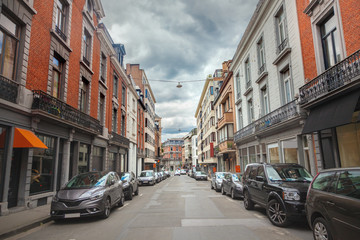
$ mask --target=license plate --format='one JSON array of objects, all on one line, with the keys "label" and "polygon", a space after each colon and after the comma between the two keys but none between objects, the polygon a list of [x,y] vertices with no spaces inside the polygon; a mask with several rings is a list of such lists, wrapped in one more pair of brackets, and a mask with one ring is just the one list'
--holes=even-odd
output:
[{"label": "license plate", "polygon": [[143,181],[143,183],[148,183],[148,181]]},{"label": "license plate", "polygon": [[65,214],[64,218],[76,218],[80,217],[80,213],[73,213],[69,214]]}]

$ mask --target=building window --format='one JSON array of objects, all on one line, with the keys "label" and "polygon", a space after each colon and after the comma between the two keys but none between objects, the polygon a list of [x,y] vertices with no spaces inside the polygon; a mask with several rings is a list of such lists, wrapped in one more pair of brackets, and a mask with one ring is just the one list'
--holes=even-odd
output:
[{"label": "building window", "polygon": [[269,113],[270,109],[269,108],[269,102],[267,88],[265,85],[261,90],[261,99],[262,111],[262,115],[264,116]]},{"label": "building window", "polygon": [[239,130],[243,128],[243,118],[242,109],[240,108],[238,108],[238,120],[237,118],[238,122],[237,121],[238,126],[237,129]]},{"label": "building window", "polygon": [[114,74],[113,87],[113,96],[116,98],[118,98],[118,85],[119,83],[118,78],[116,74]]},{"label": "building window", "polygon": [[105,125],[105,97],[104,95],[100,93],[99,109],[99,117],[100,123],[101,125]]},{"label": "building window", "polygon": [[125,106],[126,104],[126,90],[125,86],[122,86],[122,105]]},{"label": "building window", "polygon": [[100,77],[101,81],[105,83],[106,81],[106,63],[107,59],[105,55],[103,54],[101,54],[101,63],[100,67],[101,75]]},{"label": "building window", "polygon": [[80,111],[87,113],[88,108],[89,96],[89,82],[84,78],[82,78],[81,86],[80,91]]},{"label": "building window", "polygon": [[251,71],[249,57],[245,62],[245,75],[246,85],[246,89],[249,89],[251,86]]},{"label": "building window", "polygon": [[65,62],[58,54],[54,53],[53,62],[53,74],[51,90],[51,95],[56,98],[61,98],[61,90],[65,88],[64,87],[62,83],[62,75],[64,67],[64,62]]},{"label": "building window", "polygon": [[292,101],[292,87],[290,74],[290,70],[291,69],[287,68],[285,70],[281,72],[282,88],[283,93],[282,93],[284,101],[284,104],[286,104]]},{"label": "building window", "polygon": [[262,37],[261,37],[257,44],[258,58],[259,68],[258,73],[259,75],[265,71],[265,55],[264,42]]},{"label": "building window", "polygon": [[339,32],[336,27],[336,20],[334,16],[334,13],[331,13],[331,15],[323,21],[320,25],[320,31],[322,44],[325,69],[327,69],[339,62],[341,60],[340,49],[340,43]]},{"label": "building window", "polygon": [[248,99],[248,114],[249,120],[248,118],[249,123],[253,122],[254,120],[254,115],[253,102],[251,98],[249,101]]},{"label": "building window", "polygon": [[55,160],[56,149],[55,138],[49,136],[41,135],[36,136],[49,148],[45,149],[39,149],[35,148],[33,151],[33,157],[31,171],[30,191],[30,195],[51,191],[53,187]]},{"label": "building window", "polygon": [[112,131],[116,133],[117,133],[117,109],[114,108],[113,110],[112,117]]},{"label": "building window", "polygon": [[281,6],[280,10],[277,13],[275,17],[276,26],[277,38],[277,53],[280,53],[287,45],[286,23],[286,19],[284,10],[284,6]]},{"label": "building window", "polygon": [[90,146],[86,144],[80,144],[79,151],[78,170],[78,174],[88,172],[89,170],[89,166],[90,150]]},{"label": "building window", "polygon": [[90,65],[91,47],[91,36],[89,32],[85,29],[84,28],[83,45],[83,60],[89,67]]},{"label": "building window", "polygon": [[11,19],[1,13],[0,16],[0,74],[8,79],[15,80],[15,72],[18,52],[18,48],[20,35],[20,30],[18,25]]},{"label": "building window", "polygon": [[122,115],[121,118],[121,135],[124,136],[125,136],[125,115]]},{"label": "building window", "polygon": [[91,15],[92,11],[92,4],[91,0],[87,0],[87,10]]},{"label": "building window", "polygon": [[235,77],[236,85],[236,93],[237,99],[238,101],[241,97],[241,91],[240,76],[240,72],[238,72]]},{"label": "building window", "polygon": [[66,37],[65,33],[66,25],[67,9],[67,5],[62,1],[64,0],[57,0],[57,4],[56,21],[55,29],[56,31],[63,40],[66,41]]},{"label": "building window", "polygon": [[92,159],[92,165],[91,167],[92,171],[102,171],[103,169],[103,154],[104,150],[103,148],[94,146],[93,148]]}]

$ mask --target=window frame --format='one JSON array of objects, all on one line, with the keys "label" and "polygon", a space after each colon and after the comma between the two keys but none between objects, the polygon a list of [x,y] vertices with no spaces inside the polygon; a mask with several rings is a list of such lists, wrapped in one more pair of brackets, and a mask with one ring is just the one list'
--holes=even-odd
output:
[{"label": "window frame", "polygon": [[[64,82],[64,75],[63,70],[64,72],[65,61],[60,55],[55,52],[54,52],[52,65],[53,69],[53,71],[51,83],[51,95],[56,98],[61,99],[63,98],[63,92],[64,86],[63,88]],[[58,79],[57,96],[54,95],[55,73],[58,73],[59,77]],[[60,65],[56,65],[54,62],[55,58],[59,64]]]},{"label": "window frame", "polygon": [[80,99],[79,110],[85,113],[88,113],[89,97],[90,83],[86,78],[82,77],[80,91]]},{"label": "window frame", "polygon": [[83,61],[89,66],[90,66],[91,52],[92,51],[91,47],[92,37],[89,31],[85,28],[84,27],[83,42],[83,55],[82,53]]}]

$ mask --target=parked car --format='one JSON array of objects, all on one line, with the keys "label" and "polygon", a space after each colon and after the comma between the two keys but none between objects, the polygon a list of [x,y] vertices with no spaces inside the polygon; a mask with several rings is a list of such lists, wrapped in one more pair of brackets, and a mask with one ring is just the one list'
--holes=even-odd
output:
[{"label": "parked car", "polygon": [[170,176],[170,172],[168,171],[164,171],[165,174],[168,179]]},{"label": "parked car", "polygon": [[207,174],[205,172],[201,171],[196,171],[195,175],[195,179],[198,181],[199,180],[207,180]]},{"label": "parked car", "polygon": [[175,170],[174,176],[180,176],[180,170]]},{"label": "parked car", "polygon": [[80,174],[73,177],[64,187],[57,191],[56,195],[52,199],[50,212],[51,218],[56,221],[60,219],[85,217],[92,216],[100,216],[103,218],[109,217],[111,208],[115,206],[123,206],[124,202],[124,194],[122,188],[122,184],[118,175],[116,172],[107,172],[89,172]]},{"label": "parked car", "polygon": [[233,173],[226,173],[222,182],[221,188],[221,192],[223,195],[230,194],[232,199],[243,197],[243,185],[241,181],[242,176],[241,174]]},{"label": "parked car", "polygon": [[120,176],[123,183],[123,191],[127,200],[132,200],[133,196],[133,194],[136,195],[138,195],[139,191],[138,179],[136,179],[135,174],[132,172],[122,172]]},{"label": "parked car", "polygon": [[181,169],[180,172],[181,175],[186,175],[186,170],[185,169]]},{"label": "parked car", "polygon": [[156,183],[158,183],[162,180],[161,179],[158,172],[155,172],[154,174]]},{"label": "parked car", "polygon": [[211,179],[211,189],[215,189],[215,191],[219,192],[221,189],[222,182],[224,177],[227,172],[217,172],[215,173],[214,173]]},{"label": "parked car", "polygon": [[280,227],[284,227],[290,224],[295,218],[304,217],[305,215],[305,205],[307,190],[312,180],[312,176],[305,168],[298,164],[282,163],[275,164],[263,163],[253,163],[247,165],[245,172],[242,178],[243,185],[244,205],[247,210],[250,210],[254,208],[254,204],[257,204],[266,209],[267,216],[272,224]]},{"label": "parked car", "polygon": [[343,168],[323,170],[316,176],[310,185],[307,196],[306,207],[307,219],[309,224],[313,231],[314,239],[334,239],[332,240],[341,239],[352,240],[359,239],[360,233],[360,167],[355,168]]},{"label": "parked car", "polygon": [[189,170],[187,173],[188,176],[190,177],[192,173],[192,170]]},{"label": "parked car", "polygon": [[138,176],[139,185],[154,185],[156,183],[155,176],[155,172],[152,170],[145,170],[141,172],[139,178]]}]

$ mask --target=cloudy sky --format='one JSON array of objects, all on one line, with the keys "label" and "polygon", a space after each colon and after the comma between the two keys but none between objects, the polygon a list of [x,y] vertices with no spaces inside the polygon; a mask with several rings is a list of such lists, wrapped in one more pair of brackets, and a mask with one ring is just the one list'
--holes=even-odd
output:
[{"label": "cloudy sky", "polygon": [[[126,52],[125,63],[140,64],[140,68],[144,69],[155,96],[156,103],[155,107],[157,115],[161,117],[163,130],[162,139],[163,143],[167,138],[183,137],[192,129],[196,127],[195,113],[206,77],[217,69],[221,68],[223,62],[232,58],[243,33],[254,11],[258,1],[253,0],[130,0],[102,0],[103,7],[105,12],[105,17],[102,21],[108,29],[115,43],[121,43],[125,45]],[[178,82],[182,84],[183,88],[175,88]]]}]

